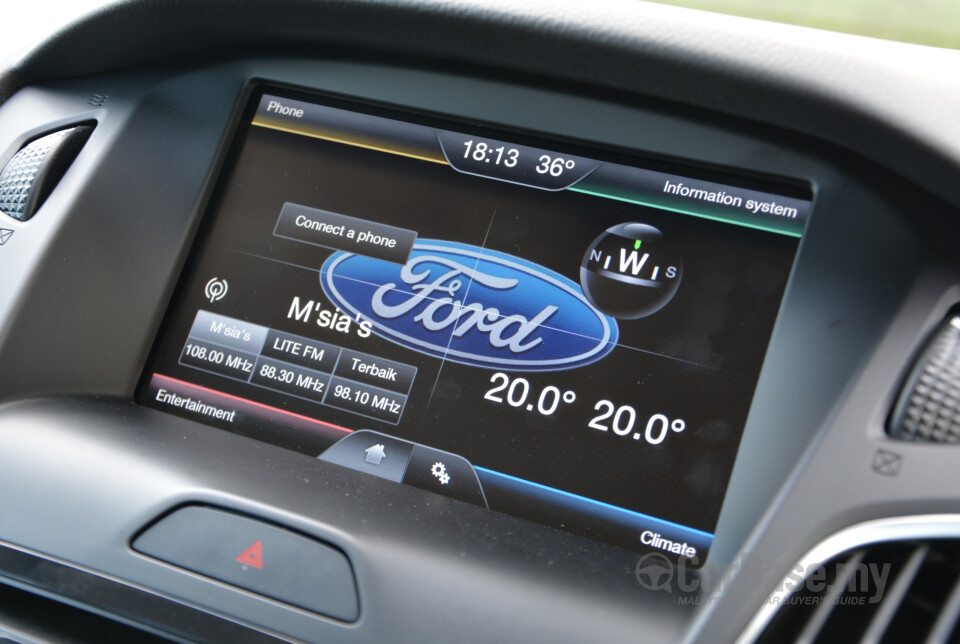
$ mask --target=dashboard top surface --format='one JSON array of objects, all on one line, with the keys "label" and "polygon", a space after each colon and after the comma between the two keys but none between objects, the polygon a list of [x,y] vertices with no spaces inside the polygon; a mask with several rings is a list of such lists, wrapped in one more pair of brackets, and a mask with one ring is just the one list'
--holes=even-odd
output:
[{"label": "dashboard top surface", "polygon": [[521,74],[608,91],[623,92],[784,128],[855,150],[957,204],[960,198],[948,177],[960,164],[960,128],[952,117],[960,104],[960,90],[954,72],[960,52],[847,35],[628,0],[605,0],[595,3],[498,0],[494,2],[403,2],[299,0],[183,3],[160,0],[120,0],[76,21],[14,62],[1,80],[5,96],[25,83],[67,76],[80,76],[179,56],[256,48],[266,51],[318,47],[405,56],[432,64],[467,64],[484,74]]}]

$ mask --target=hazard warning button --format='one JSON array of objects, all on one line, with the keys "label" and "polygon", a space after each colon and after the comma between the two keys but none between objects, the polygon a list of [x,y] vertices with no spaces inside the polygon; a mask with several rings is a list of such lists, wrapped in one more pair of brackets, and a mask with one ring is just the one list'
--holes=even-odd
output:
[{"label": "hazard warning button", "polygon": [[134,550],[174,565],[270,598],[344,621],[355,621],[359,614],[356,585],[350,563],[343,553],[332,546],[283,528],[221,510],[202,506],[187,506],[166,516],[143,532],[133,543]]}]

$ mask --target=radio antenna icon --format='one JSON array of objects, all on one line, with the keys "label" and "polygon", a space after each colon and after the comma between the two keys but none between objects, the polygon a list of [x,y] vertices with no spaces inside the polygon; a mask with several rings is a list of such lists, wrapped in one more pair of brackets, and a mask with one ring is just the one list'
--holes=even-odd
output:
[{"label": "radio antenna icon", "polygon": [[204,293],[207,299],[212,303],[220,300],[224,298],[228,291],[228,282],[213,276],[206,284]]}]

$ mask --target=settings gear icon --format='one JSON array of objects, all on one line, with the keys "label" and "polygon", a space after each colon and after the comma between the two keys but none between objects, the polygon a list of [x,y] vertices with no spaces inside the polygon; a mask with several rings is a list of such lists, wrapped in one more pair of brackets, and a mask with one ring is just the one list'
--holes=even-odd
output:
[{"label": "settings gear icon", "polygon": [[437,478],[442,485],[447,485],[451,481],[451,477],[447,472],[444,463],[440,462],[435,462],[432,466],[430,471],[433,476]]}]

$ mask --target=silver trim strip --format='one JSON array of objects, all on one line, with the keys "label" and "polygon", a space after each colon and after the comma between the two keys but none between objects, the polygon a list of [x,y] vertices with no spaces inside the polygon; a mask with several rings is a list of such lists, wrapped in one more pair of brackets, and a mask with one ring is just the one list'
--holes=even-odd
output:
[{"label": "silver trim strip", "polygon": [[[843,552],[864,546],[885,542],[912,539],[960,538],[960,515],[954,514],[919,515],[882,519],[866,522],[849,527],[825,539],[806,553],[791,570],[804,569],[825,562]],[[737,640],[737,644],[751,644],[756,641],[786,598],[792,594],[793,578],[784,576],[779,585],[779,590],[771,594],[763,604]]]},{"label": "silver trim strip", "polygon": [[858,550],[847,561],[840,575],[825,598],[820,604],[798,637],[796,644],[813,644],[831,615],[833,608],[833,600],[839,598],[851,577],[856,574],[856,567],[862,560],[865,554],[865,550]]},{"label": "silver trim strip", "polygon": [[947,642],[954,628],[960,613],[960,580],[954,586],[949,596],[942,609],[939,617],[930,631],[926,640],[927,644],[942,644]]},{"label": "silver trim strip", "polygon": [[920,569],[930,549],[930,545],[926,544],[916,548],[911,555],[906,564],[897,576],[892,587],[886,591],[878,609],[861,639],[862,642],[880,642],[883,635],[887,631],[894,616],[901,605]]}]

